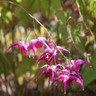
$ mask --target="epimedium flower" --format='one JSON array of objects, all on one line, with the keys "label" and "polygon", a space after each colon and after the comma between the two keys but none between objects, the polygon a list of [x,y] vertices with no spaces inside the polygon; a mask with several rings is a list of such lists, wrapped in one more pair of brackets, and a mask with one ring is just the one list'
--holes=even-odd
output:
[{"label": "epimedium flower", "polygon": [[66,86],[69,86],[71,84],[73,87],[72,81],[74,81],[78,83],[82,86],[82,90],[84,90],[83,79],[81,75],[80,76],[79,72],[71,71],[71,72],[68,70],[64,68],[62,71],[60,71],[61,74],[57,77],[56,77],[52,83],[52,85],[56,82],[60,80],[61,78],[61,91],[63,91],[63,84],[64,86],[64,94],[66,94]]},{"label": "epimedium flower", "polygon": [[41,60],[45,60],[45,61],[49,66],[52,60],[53,58],[55,62],[55,65],[57,60],[59,64],[60,63],[60,59],[58,58],[56,58],[57,52],[55,56],[53,52],[53,51],[46,48],[42,53],[40,57],[36,62],[36,67],[37,65]]},{"label": "epimedium flower", "polygon": [[33,55],[33,59],[35,55],[35,48],[39,49],[43,47],[43,44],[47,45],[45,44],[48,43],[48,39],[47,41],[46,38],[42,37],[39,37],[36,39],[31,40],[29,43],[23,41],[19,41],[12,44],[11,45],[7,50],[7,53],[11,47],[15,46],[19,46],[20,50],[20,52],[24,54],[24,56],[22,60],[23,60],[26,55],[26,54],[28,50],[28,55],[30,58],[30,49],[32,49]]},{"label": "epimedium flower", "polygon": [[45,50],[41,53],[40,57],[36,62],[36,66],[41,60],[45,60],[45,61],[49,66],[52,60],[54,60],[56,66],[57,62],[60,64],[60,60],[61,59],[57,58],[57,54],[58,50],[65,51],[70,53],[70,51],[60,46],[56,46],[52,43],[49,42],[47,46],[46,44],[47,49],[46,47]]},{"label": "epimedium flower", "polygon": [[92,66],[92,65],[86,61],[81,59],[75,59],[77,60],[71,60],[68,65],[67,63],[65,66],[61,66],[63,67],[63,70],[59,70],[59,71],[61,74],[57,77],[55,78],[52,84],[53,86],[53,84],[61,79],[62,80],[61,83],[61,90],[63,90],[63,83],[64,85],[64,94],[66,94],[66,86],[70,85],[71,83],[73,86],[72,81],[74,81],[78,83],[82,86],[82,90],[84,90],[83,79],[79,72],[79,65],[84,64],[86,64],[90,66],[91,68]]},{"label": "epimedium flower", "polygon": [[[33,53],[33,59],[35,55],[35,49],[36,48],[39,49],[43,47],[43,44],[47,45],[45,44],[48,43],[48,39],[47,41],[46,38],[42,37],[38,37],[37,39],[34,39],[29,42],[28,53],[29,58],[30,56],[30,49],[32,49]],[[35,48],[34,48],[34,47],[35,47]]]},{"label": "epimedium flower", "polygon": [[84,60],[80,59],[75,59],[77,60],[71,60],[70,63],[65,65],[66,69],[70,69],[69,70],[71,69],[71,71],[75,71],[78,72],[79,70],[79,65],[84,64],[89,65],[91,67],[93,66],[88,62]]},{"label": "epimedium flower", "polygon": [[17,42],[16,42],[12,44],[11,45],[7,50],[7,53],[11,47],[15,46],[19,46],[20,50],[20,52],[24,54],[24,57],[21,59],[23,60],[26,55],[29,45],[30,44],[23,41],[19,41]]},{"label": "epimedium flower", "polygon": [[59,66],[61,67],[61,64],[55,65],[46,65],[48,64],[45,65],[40,68],[39,69],[40,72],[38,74],[36,80],[37,80],[40,74],[43,73],[44,73],[45,79],[49,78],[52,82],[54,78],[54,76],[55,76],[57,71],[60,71],[60,69],[56,67]]}]

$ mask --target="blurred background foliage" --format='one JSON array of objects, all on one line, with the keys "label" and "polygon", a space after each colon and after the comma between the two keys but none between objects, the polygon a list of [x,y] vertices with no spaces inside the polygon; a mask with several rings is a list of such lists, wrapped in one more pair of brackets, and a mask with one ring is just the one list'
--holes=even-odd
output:
[{"label": "blurred background foliage", "polygon": [[[88,66],[82,65],[80,71],[83,76],[84,81],[85,91],[82,92],[80,86],[74,83],[73,89],[69,87],[67,87],[67,92],[66,96],[96,96],[96,40],[95,42],[96,36],[96,4],[96,0],[10,0],[15,3],[20,5],[21,6],[41,22],[48,30],[56,44],[62,46],[66,48],[71,52],[70,54],[64,53],[69,59],[75,59],[79,58],[88,60],[94,67],[95,68],[91,68]],[[11,4],[6,0],[7,2],[1,2],[5,0],[1,0],[0,1],[0,96],[62,96],[65,94],[64,93],[60,91],[60,85],[56,86],[54,86],[51,90],[49,80],[44,80],[44,76],[42,75],[41,75],[36,82],[36,77],[38,73],[38,68],[44,64],[46,63],[42,61],[36,68],[35,64],[36,60],[40,55],[40,54],[43,50],[44,49],[40,49],[40,50],[36,52],[36,56],[33,60],[32,56],[29,60],[28,56],[22,61],[21,62],[22,56],[21,52],[20,54],[19,52],[19,48],[17,47],[12,48],[9,53],[6,53],[7,48],[14,42],[21,41],[25,41],[27,37],[28,42],[32,39],[42,36],[46,37],[47,39],[49,38],[43,28],[34,20],[27,15],[21,8]],[[72,36],[72,39],[67,32],[66,25],[67,21],[70,16],[72,17],[72,21],[70,21],[68,27]],[[62,60],[62,65],[63,63],[66,60]],[[58,55],[62,58],[63,58],[60,54]]]}]

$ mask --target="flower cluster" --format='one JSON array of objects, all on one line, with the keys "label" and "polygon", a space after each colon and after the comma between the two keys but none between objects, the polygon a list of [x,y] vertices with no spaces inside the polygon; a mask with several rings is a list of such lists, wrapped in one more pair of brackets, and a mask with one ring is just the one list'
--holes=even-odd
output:
[{"label": "flower cluster", "polygon": [[86,64],[90,66],[91,68],[92,66],[92,65],[86,61],[81,59],[77,59],[75,60],[71,60],[69,64],[64,65],[66,66],[62,66],[63,68],[63,70],[59,70],[59,71],[61,74],[57,77],[56,77],[52,83],[52,86],[54,82],[56,82],[61,79],[62,80],[61,85],[61,90],[63,90],[63,83],[64,85],[64,94],[66,94],[66,86],[72,84],[72,81],[74,81],[78,83],[82,86],[82,90],[84,90],[83,81],[83,79],[79,72],[79,65],[84,64]]},{"label": "flower cluster", "polygon": [[29,59],[30,57],[30,48],[32,50],[33,54],[33,59],[35,55],[35,48],[39,49],[43,47],[43,44],[45,44],[49,42],[45,39],[47,38],[41,37],[39,37],[36,39],[31,40],[29,43],[27,43],[23,41],[19,41],[12,44],[7,50],[7,53],[11,47],[16,46],[16,45],[20,47],[20,52],[24,54],[24,57],[21,59],[23,60],[26,55],[27,51],[28,53]]},{"label": "flower cluster", "polygon": [[[40,68],[39,69],[40,73],[39,71],[39,74],[38,74],[36,79],[38,79],[39,76],[42,72],[44,75],[46,80],[47,78],[51,79],[49,80],[52,81],[52,85],[56,82],[60,80],[60,79],[62,80],[61,83],[61,90],[63,90],[63,83],[64,85],[64,94],[66,94],[66,86],[70,85],[71,83],[72,85],[72,81],[74,81],[80,84],[81,85],[83,90],[84,90],[83,81],[83,79],[79,72],[79,65],[84,64],[86,64],[90,66],[91,68],[92,66],[92,65],[86,61],[81,59],[71,60],[67,62],[69,63],[64,65],[66,66],[62,66],[60,61],[61,61],[59,57],[58,59],[58,50],[61,51],[65,51],[69,53],[70,53],[70,51],[60,46],[55,46],[55,44],[49,40],[50,41],[46,40],[47,39],[43,37],[39,37],[36,39],[31,40],[29,43],[27,43],[23,41],[19,41],[17,42],[12,44],[7,50],[7,53],[11,47],[16,46],[16,45],[20,47],[20,52],[24,54],[24,57],[21,59],[23,60],[27,53],[28,51],[28,55],[30,59],[30,50],[32,50],[33,56],[34,59],[35,53],[36,52],[35,49],[39,49],[43,47],[44,44],[46,46],[44,50],[41,54],[39,58],[40,59],[37,59],[36,63],[36,67],[38,63],[39,64],[40,61],[43,60],[47,63]],[[59,76],[57,76],[57,75],[57,70],[59,74]]]}]

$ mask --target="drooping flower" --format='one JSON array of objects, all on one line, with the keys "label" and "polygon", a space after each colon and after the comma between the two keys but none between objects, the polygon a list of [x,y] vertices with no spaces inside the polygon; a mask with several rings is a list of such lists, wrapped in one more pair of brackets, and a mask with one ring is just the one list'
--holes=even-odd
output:
[{"label": "drooping flower", "polygon": [[57,77],[56,77],[52,83],[52,85],[56,82],[60,80],[61,79],[62,80],[61,83],[61,91],[63,91],[63,84],[64,86],[64,94],[66,94],[66,86],[69,86],[71,83],[73,86],[72,81],[74,81],[78,83],[82,86],[82,90],[84,90],[83,82],[83,78],[82,77],[79,73],[80,72],[76,72],[74,71],[70,72],[69,70],[65,69],[64,68],[61,72],[60,70],[61,74]]},{"label": "drooping flower", "polygon": [[[30,57],[30,49],[32,49],[33,52],[33,59],[35,55],[35,48],[39,49],[43,47],[43,44],[45,44],[48,43],[48,40],[46,40],[46,38],[43,37],[38,37],[37,39],[34,39],[29,42],[29,47],[28,47],[28,56]],[[35,48],[34,48],[35,47]]]},{"label": "drooping flower", "polygon": [[91,68],[92,66],[92,65],[86,61],[81,59],[77,59],[75,60],[71,60],[70,64],[66,64],[65,66],[67,70],[68,68],[70,71],[70,68],[72,72],[73,71],[78,72],[79,70],[79,65],[84,64],[86,64],[90,66]]},{"label": "drooping flower", "polygon": [[41,71],[39,72],[36,79],[38,79],[39,75],[42,73],[44,73],[45,79],[49,78],[52,82],[54,78],[54,76],[55,76],[57,71],[60,71],[60,69],[56,67],[58,66],[62,67],[61,66],[60,64],[56,65],[46,65],[48,64],[45,65],[38,69]]},{"label": "drooping flower", "polygon": [[64,85],[64,94],[66,94],[66,86],[70,85],[71,83],[72,85],[72,81],[74,81],[78,83],[82,86],[82,90],[84,90],[83,79],[79,72],[79,65],[84,64],[86,64],[90,66],[91,68],[92,66],[92,65],[86,61],[81,59],[77,59],[75,60],[71,60],[68,65],[67,63],[64,67],[63,65],[63,70],[59,70],[59,71],[61,74],[56,78],[54,80],[52,84],[52,85],[56,82],[61,79],[62,80],[61,83],[61,90],[63,90],[63,83]]},{"label": "drooping flower", "polygon": [[16,42],[12,44],[11,45],[7,50],[7,53],[11,47],[15,46],[19,46],[20,50],[20,52],[24,54],[23,60],[26,55],[29,45],[30,44],[23,41],[19,41],[17,42]]},{"label": "drooping flower", "polygon": [[42,53],[40,56],[40,57],[36,62],[36,66],[41,60],[45,60],[45,61],[49,66],[52,60],[54,60],[55,64],[56,66],[57,62],[60,64],[60,60],[61,59],[57,58],[57,54],[58,50],[69,52],[68,50],[62,47],[58,46],[54,47],[56,46],[54,44],[49,42],[49,46],[48,44],[47,47]]},{"label": "drooping flower", "polygon": [[43,52],[40,57],[36,62],[36,66],[41,60],[45,60],[45,61],[49,66],[53,58],[55,62],[55,64],[57,59],[58,63],[60,63],[60,62],[59,58],[56,58],[57,53],[55,56],[53,52],[53,51],[47,48],[43,51]]},{"label": "drooping flower", "polygon": [[27,43],[23,41],[19,41],[12,44],[11,45],[7,50],[7,53],[11,47],[15,46],[19,46],[20,48],[20,52],[23,53],[24,53],[24,55],[23,60],[24,58],[26,55],[26,54],[28,50],[28,55],[30,58],[30,49],[32,49],[33,53],[33,59],[35,55],[35,48],[39,49],[43,47],[43,44],[47,45],[45,44],[48,43],[48,39],[47,41],[46,38],[42,37],[39,37],[36,39],[31,40],[29,43]]}]

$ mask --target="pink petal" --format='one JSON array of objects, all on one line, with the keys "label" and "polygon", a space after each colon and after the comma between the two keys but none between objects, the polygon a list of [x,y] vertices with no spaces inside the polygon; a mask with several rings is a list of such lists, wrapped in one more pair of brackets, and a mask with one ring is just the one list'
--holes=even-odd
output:
[{"label": "pink petal", "polygon": [[11,45],[7,50],[7,53],[11,47],[16,46],[16,45],[20,47],[22,43],[23,45],[24,41],[19,41],[17,42],[16,42],[12,44]]},{"label": "pink petal", "polygon": [[36,41],[35,46],[38,50],[39,49],[43,47],[43,41],[37,39],[37,43]]},{"label": "pink petal", "polygon": [[26,54],[27,53],[25,53],[21,61],[23,61],[24,57],[25,59]]},{"label": "pink petal", "polygon": [[74,80],[74,81],[78,83],[82,86],[82,90],[84,90],[83,79],[81,75],[77,72],[74,72],[74,71],[70,74],[70,78]]},{"label": "pink petal", "polygon": [[[35,56],[35,50],[32,46],[31,48],[33,53],[33,59]],[[28,55],[30,59],[30,46],[28,49]]]},{"label": "pink petal", "polygon": [[41,67],[38,69],[40,70],[48,66],[49,65],[45,65]]},{"label": "pink petal", "polygon": [[56,58],[56,59],[59,64],[61,64],[61,63],[59,58]]},{"label": "pink petal", "polygon": [[45,46],[49,49],[50,49],[48,45],[47,46],[47,42],[49,45],[49,42],[43,37],[39,37],[38,39],[42,41]]},{"label": "pink petal", "polygon": [[57,51],[59,48],[59,50],[68,52],[69,54],[70,52],[70,51],[60,46],[57,46]]},{"label": "pink petal", "polygon": [[12,44],[11,45],[7,50],[7,52],[8,52],[10,48],[17,45],[18,46],[19,46],[21,54],[22,53],[24,53],[24,58],[23,56],[22,60],[25,58],[29,45],[30,44],[23,41],[19,41],[17,42],[16,42]]},{"label": "pink petal", "polygon": [[49,43],[48,39],[47,41],[45,37],[38,37],[39,40],[43,40],[44,42]]},{"label": "pink petal", "polygon": [[33,50],[33,59],[35,56],[35,49],[33,47],[32,52]]},{"label": "pink petal", "polygon": [[53,58],[54,58],[55,65],[57,65],[56,59],[55,55]]},{"label": "pink petal", "polygon": [[86,64],[90,66],[91,68],[92,66],[92,65],[86,61],[81,59],[77,59],[72,61],[75,63],[73,64],[77,65]]},{"label": "pink petal", "polygon": [[64,76],[65,75],[59,75],[56,79],[55,77],[55,81],[58,81],[59,79],[63,80]]},{"label": "pink petal", "polygon": [[36,67],[38,63],[42,60],[44,60],[46,56],[42,56],[41,58],[41,55],[39,59],[37,59],[36,63]]},{"label": "pink petal", "polygon": [[82,90],[84,90],[84,86],[82,81],[78,78],[74,78],[75,82],[79,83],[82,87]]},{"label": "pink petal", "polygon": [[48,49],[47,48],[45,49],[44,50],[41,54],[41,56],[46,55],[47,52],[48,54]]}]

